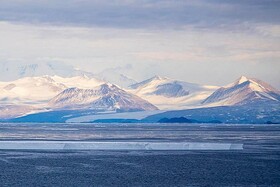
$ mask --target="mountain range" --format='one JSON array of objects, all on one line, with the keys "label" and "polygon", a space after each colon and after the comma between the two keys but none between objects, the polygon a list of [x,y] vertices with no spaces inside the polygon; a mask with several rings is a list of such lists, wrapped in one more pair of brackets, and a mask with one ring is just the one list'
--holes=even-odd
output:
[{"label": "mountain range", "polygon": [[94,73],[86,71],[81,70],[70,65],[65,64],[60,62],[49,62],[33,63],[29,63],[25,65],[20,65],[16,62],[7,62],[5,63],[1,62],[0,71],[0,81],[12,81],[23,78],[28,77],[34,77],[49,76],[72,77],[82,76],[86,76],[90,78],[96,78],[101,80],[105,82],[109,82],[120,86],[127,89],[131,85],[137,83],[134,79],[130,78],[123,74],[118,72],[117,69],[112,68],[106,69],[99,73]]},{"label": "mountain range", "polygon": [[129,91],[139,96],[152,103],[158,107],[163,110],[178,109],[191,108],[200,106],[202,101],[206,98],[218,88],[217,86],[201,85],[172,79],[165,77],[155,76],[151,78],[136,84],[131,85]]},{"label": "mountain range", "polygon": [[[189,110],[205,111],[210,108],[214,110],[207,110],[210,117],[214,112],[218,113],[224,111],[214,107],[230,107],[230,109],[226,108],[231,115],[234,108],[240,112],[249,111],[254,107],[261,111],[261,108],[266,108],[266,117],[270,110],[279,111],[280,107],[280,92],[267,83],[254,78],[249,78],[242,76],[232,83],[223,87],[208,85],[201,85],[159,76],[155,76],[149,79],[139,82],[127,77],[112,70],[105,71],[100,74],[93,74],[68,67],[62,67],[63,71],[51,64],[44,64],[43,66],[48,66],[47,71],[50,75],[42,75],[41,69],[47,68],[39,66],[28,66],[21,69],[19,77],[14,80],[11,77],[5,81],[0,82],[0,119],[6,120],[19,119],[26,119],[32,116],[52,116],[57,115],[60,119],[68,120],[72,118],[99,114],[144,111],[160,111],[155,113],[161,113],[171,110],[174,115],[176,111]],[[179,111],[174,117],[182,119],[186,117],[192,117],[187,115],[181,116]],[[280,120],[280,114],[270,118],[275,121]],[[206,120],[215,121],[216,118],[221,119],[217,116],[215,119],[210,118]],[[2,71],[11,71],[2,67]],[[115,80],[114,83],[107,81],[110,79]],[[258,118],[253,119],[262,118],[262,114],[258,114]],[[63,77],[63,72],[69,75]],[[194,121],[201,121],[201,119],[194,119]],[[159,119],[146,117],[149,119]]]},{"label": "mountain range", "polygon": [[26,77],[14,81],[0,82],[0,102],[1,106],[0,111],[0,117],[3,118],[17,117],[26,114],[54,110],[61,110],[92,109],[100,111],[134,111],[153,110],[157,110],[157,107],[137,96],[113,84],[105,82],[102,80],[88,77],[84,75],[84,76],[67,77],[65,78],[57,76]]}]

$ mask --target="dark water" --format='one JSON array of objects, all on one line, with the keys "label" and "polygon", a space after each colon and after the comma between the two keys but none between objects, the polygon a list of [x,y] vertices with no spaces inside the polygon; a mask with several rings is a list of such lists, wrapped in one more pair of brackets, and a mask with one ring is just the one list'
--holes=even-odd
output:
[{"label": "dark water", "polygon": [[0,124],[0,140],[81,140],[124,141],[128,140],[147,141],[180,141],[244,143],[244,150],[236,151],[66,151],[24,151],[16,150],[12,151],[0,150],[0,186],[280,186],[280,125],[226,125],[172,124],[125,124],[121,125],[107,124],[14,124]]}]

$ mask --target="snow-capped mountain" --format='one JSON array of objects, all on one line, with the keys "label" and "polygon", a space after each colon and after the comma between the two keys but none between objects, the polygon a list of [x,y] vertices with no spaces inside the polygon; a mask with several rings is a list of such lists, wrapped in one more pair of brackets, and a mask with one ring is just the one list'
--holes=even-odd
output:
[{"label": "snow-capped mountain", "polygon": [[155,106],[135,95],[131,94],[112,84],[106,83],[91,89],[87,89],[71,88],[65,90],[54,98],[50,100],[49,105],[53,108],[65,108],[78,109],[83,108],[81,109],[88,108],[86,109],[105,110],[129,111],[155,110],[158,110]]},{"label": "snow-capped mountain", "polygon": [[157,76],[139,83],[131,85],[129,89],[123,89],[115,85],[91,76],[83,74],[82,76],[62,77],[56,75],[52,76],[25,77],[12,81],[0,82],[0,119],[14,118],[28,116],[45,116],[46,122],[49,116],[58,115],[60,120],[70,119],[72,117],[78,117],[86,115],[95,115],[100,112],[144,111],[151,111],[159,109],[164,110],[203,108],[214,106],[234,105],[235,109],[245,106],[251,108],[260,107],[272,108],[271,111],[277,111],[280,106],[280,92],[265,82],[251,78],[241,77],[233,83],[221,88],[214,86],[205,86],[171,79],[164,77]]},{"label": "snow-capped mountain", "polygon": [[86,76],[87,77],[103,80],[103,82],[107,82],[112,83],[119,86],[126,89],[127,87],[138,82],[119,72],[117,68],[110,68],[103,71],[97,74],[81,70],[69,65],[59,62],[60,63],[51,62],[47,62],[31,63],[24,65],[20,65],[15,62],[0,62],[0,81],[11,81],[26,77],[36,77],[48,75],[49,76],[72,77]]},{"label": "snow-capped mountain", "polygon": [[137,83],[138,82],[131,78],[130,78],[123,74],[118,72],[116,69],[112,68],[113,69],[107,69],[98,74],[96,74],[96,78],[97,77],[105,81],[119,86],[123,88],[128,88],[129,86]]},{"label": "snow-capped mountain", "polygon": [[15,80],[26,77],[34,77],[43,76],[45,75],[52,76],[56,75],[64,77],[69,77],[85,75],[89,76],[93,76],[93,74],[85,71],[79,70],[70,65],[65,64],[61,63],[49,62],[31,63],[24,65],[20,65],[15,62],[1,62],[0,71],[0,81],[10,81]]},{"label": "snow-capped mountain", "polygon": [[67,78],[56,76],[43,76],[39,77],[27,77],[23,78],[13,81],[4,82],[0,82],[0,118],[3,118],[19,116],[29,113],[34,113],[47,110],[48,104],[47,106],[48,101],[60,93],[64,90],[71,87],[77,87],[85,89],[89,88],[93,88],[99,85],[104,84],[104,82],[95,78],[90,78],[86,76],[79,76]]},{"label": "snow-capped mountain", "polygon": [[99,79],[94,77],[91,77],[84,75],[81,76],[67,77],[54,76],[50,77],[55,81],[64,85],[68,88],[75,87],[82,89],[90,89],[105,83],[105,82]]},{"label": "snow-capped mountain", "polygon": [[84,75],[82,76],[68,77],[52,76],[30,77],[21,78],[14,81],[0,82],[0,108],[1,118],[16,116],[20,116],[29,113],[34,113],[49,110],[68,107],[69,108],[91,109],[114,110],[122,111],[123,110],[127,111],[136,110],[156,110],[157,108],[148,102],[134,95],[123,90],[117,86],[110,84],[96,78],[91,78]]},{"label": "snow-capped mountain", "polygon": [[85,89],[88,88],[92,88],[102,84],[104,84],[104,82],[95,78],[91,78],[84,76],[79,76],[67,78],[56,76],[42,76],[40,77],[27,77],[19,79],[14,81],[4,82],[0,82],[0,91],[1,89],[0,98],[0,103],[15,104],[31,104],[42,103],[46,102],[64,90],[71,87],[76,87]]},{"label": "snow-capped mountain", "polygon": [[50,77],[48,76],[44,76],[42,77],[27,77],[19,79],[14,81],[6,82],[0,82],[0,91],[1,89],[0,98],[0,102],[1,104],[5,103],[10,104],[22,104],[44,102],[53,97],[58,93],[62,91],[67,88],[65,85],[55,81]]},{"label": "snow-capped mountain", "polygon": [[131,90],[130,91],[135,94],[147,100],[155,105],[161,109],[178,109],[188,107],[192,107],[199,104],[204,99],[208,97],[218,87],[212,86],[206,86],[180,81],[158,76],[154,76],[154,77],[139,83],[130,86]]},{"label": "snow-capped mountain", "polygon": [[216,106],[231,105],[241,105],[259,102],[265,101],[280,102],[280,93],[279,91],[263,81],[252,78],[248,78],[244,76],[241,76],[240,78],[233,83],[221,88],[217,90],[211,95],[202,102],[204,104],[212,105]]}]

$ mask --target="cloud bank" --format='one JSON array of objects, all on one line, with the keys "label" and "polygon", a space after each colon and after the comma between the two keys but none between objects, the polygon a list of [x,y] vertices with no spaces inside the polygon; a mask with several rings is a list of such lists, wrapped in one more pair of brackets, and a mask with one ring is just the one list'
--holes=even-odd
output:
[{"label": "cloud bank", "polygon": [[208,84],[215,84],[224,85],[243,74],[250,77],[256,77],[267,81],[280,88],[279,78],[280,62],[280,1],[274,0],[174,0],[113,0],[109,1],[89,0],[67,0],[63,1],[51,0],[8,0],[0,2],[0,63],[12,62],[17,64],[36,63],[48,61],[70,64],[79,68],[97,73],[109,68],[128,66],[132,68],[120,68],[121,72],[137,80],[141,80],[157,74],[187,81]]},{"label": "cloud bank", "polygon": [[116,0],[67,0],[63,1],[51,0],[9,0],[7,1],[1,1],[0,12],[0,19],[4,21],[12,21],[33,23],[65,24],[70,25],[127,28],[182,28],[189,25],[193,25],[197,27],[205,28],[212,27],[218,27],[225,28],[235,26],[237,27],[245,23],[255,23],[278,24],[280,20],[280,12],[279,14],[280,1],[274,0],[207,0]]}]

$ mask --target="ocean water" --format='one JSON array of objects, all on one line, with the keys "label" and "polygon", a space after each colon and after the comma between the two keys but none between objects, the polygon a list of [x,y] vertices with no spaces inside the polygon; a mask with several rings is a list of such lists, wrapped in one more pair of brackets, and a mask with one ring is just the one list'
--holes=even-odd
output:
[{"label": "ocean water", "polygon": [[140,141],[175,142],[199,142],[222,143],[244,143],[243,150],[207,151],[95,151],[69,151],[18,150],[0,150],[0,186],[280,186],[280,125],[235,125],[209,124],[0,124],[0,141],[13,140],[32,140],[94,141]]}]

